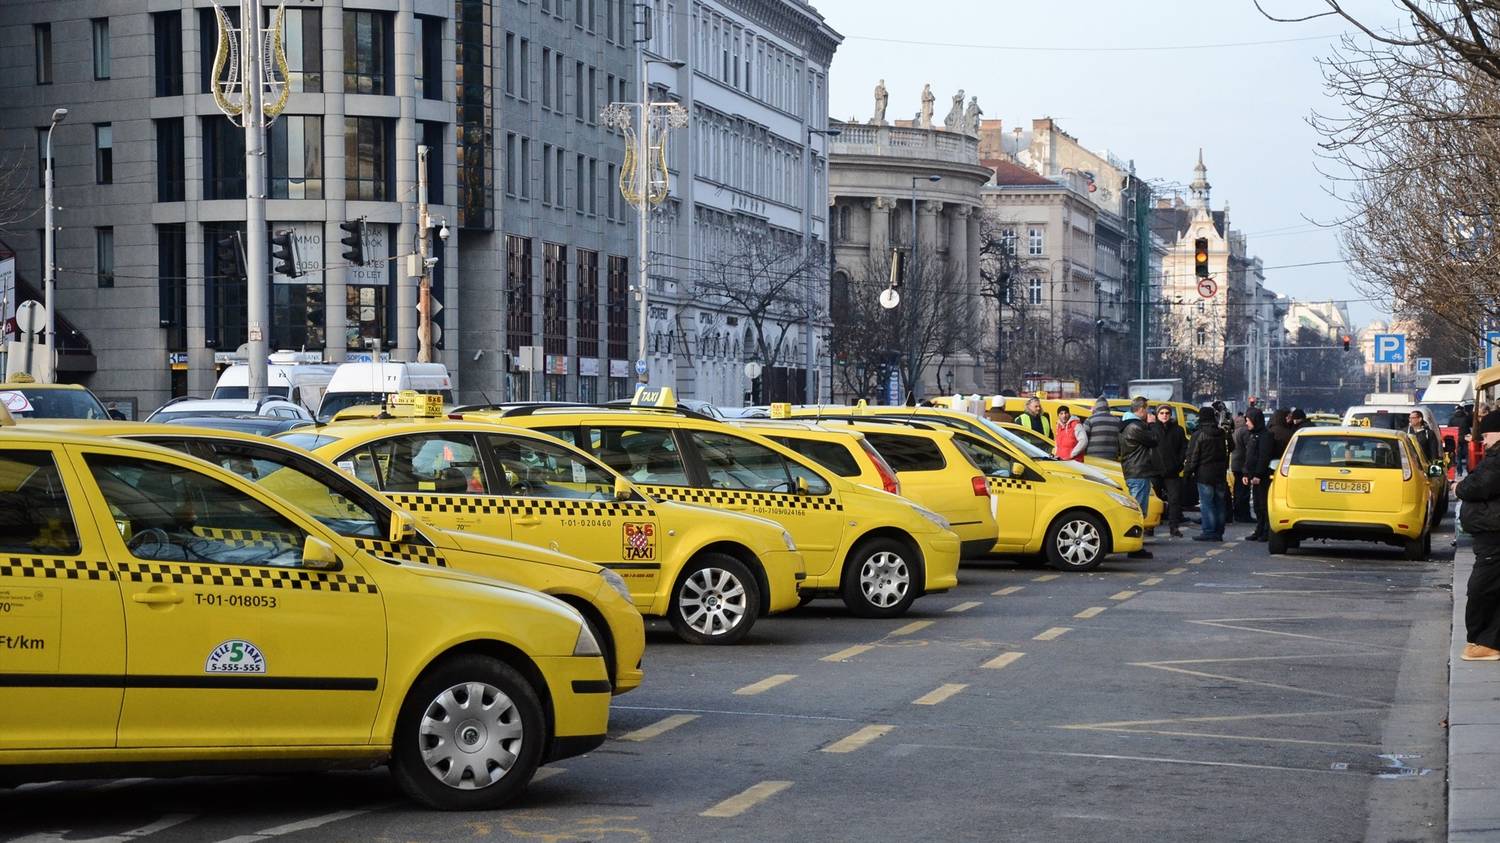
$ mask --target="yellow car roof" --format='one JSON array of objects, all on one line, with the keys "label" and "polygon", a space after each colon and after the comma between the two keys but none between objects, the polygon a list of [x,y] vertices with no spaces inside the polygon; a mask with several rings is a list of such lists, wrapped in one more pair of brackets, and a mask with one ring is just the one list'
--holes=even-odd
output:
[{"label": "yellow car roof", "polygon": [[116,437],[140,434],[185,434],[197,437],[216,437],[251,442],[266,442],[267,438],[239,431],[174,424],[151,423],[142,421],[94,420],[48,418],[30,419],[18,419],[18,426],[24,428],[41,428],[73,433],[90,433],[105,437]]}]

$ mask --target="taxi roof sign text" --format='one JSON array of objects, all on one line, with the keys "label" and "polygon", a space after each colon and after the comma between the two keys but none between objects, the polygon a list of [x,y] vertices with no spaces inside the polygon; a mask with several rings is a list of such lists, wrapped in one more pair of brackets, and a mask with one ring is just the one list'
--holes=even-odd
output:
[{"label": "taxi roof sign text", "polygon": [[674,392],[671,387],[664,387],[652,388],[644,386],[639,386],[631,403],[632,407],[650,407],[664,409],[675,409],[677,405]]}]

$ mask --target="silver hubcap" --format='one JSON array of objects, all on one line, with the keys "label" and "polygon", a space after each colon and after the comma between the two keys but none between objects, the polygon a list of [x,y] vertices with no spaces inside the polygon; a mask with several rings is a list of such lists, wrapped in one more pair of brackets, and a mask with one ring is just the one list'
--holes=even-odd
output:
[{"label": "silver hubcap", "polygon": [[462,790],[476,790],[490,786],[509,772],[515,764],[522,747],[524,732],[520,711],[508,696],[493,686],[478,681],[453,686],[439,694],[427,707],[423,715],[419,733],[421,754],[430,772],[447,786]]},{"label": "silver hubcap", "polygon": [[715,636],[724,634],[735,628],[747,613],[747,595],[744,586],[731,572],[716,568],[705,568],[694,572],[685,580],[680,592],[679,604],[681,615],[690,627],[701,634]]},{"label": "silver hubcap", "polygon": [[1065,562],[1071,565],[1089,564],[1099,555],[1102,543],[1100,534],[1093,524],[1085,520],[1075,520],[1062,525],[1057,535],[1057,547]]},{"label": "silver hubcap", "polygon": [[906,561],[898,554],[884,551],[870,556],[862,565],[860,573],[860,586],[865,599],[872,605],[879,608],[889,608],[899,603],[906,595],[910,587],[910,573]]}]

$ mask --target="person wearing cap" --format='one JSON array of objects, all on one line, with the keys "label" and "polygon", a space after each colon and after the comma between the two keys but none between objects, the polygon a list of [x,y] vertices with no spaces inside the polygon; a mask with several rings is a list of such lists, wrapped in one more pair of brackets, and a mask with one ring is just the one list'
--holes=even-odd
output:
[{"label": "person wearing cap", "polygon": [[1101,397],[1094,402],[1091,415],[1083,424],[1087,440],[1085,451],[1086,457],[1116,461],[1120,459],[1119,447],[1122,420],[1110,412],[1108,402],[1105,398]]},{"label": "person wearing cap", "polygon": [[1241,485],[1252,493],[1255,511],[1256,527],[1248,537],[1248,541],[1268,541],[1270,528],[1267,500],[1272,473],[1271,462],[1280,458],[1281,447],[1266,428],[1264,415],[1259,409],[1252,407],[1246,413],[1248,432],[1246,438],[1246,454]]},{"label": "person wearing cap", "polygon": [[1070,408],[1066,405],[1060,405],[1057,409],[1057,422],[1055,444],[1055,455],[1062,460],[1082,461],[1087,448],[1088,436],[1082,421],[1072,416]]}]

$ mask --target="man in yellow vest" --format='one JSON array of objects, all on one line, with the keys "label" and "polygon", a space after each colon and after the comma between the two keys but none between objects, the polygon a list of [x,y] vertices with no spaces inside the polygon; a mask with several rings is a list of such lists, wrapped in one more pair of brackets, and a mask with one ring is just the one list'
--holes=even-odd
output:
[{"label": "man in yellow vest", "polygon": [[1026,428],[1050,439],[1055,437],[1049,418],[1042,412],[1042,406],[1039,399],[1031,396],[1025,403],[1025,410],[1017,419],[1017,423]]}]

